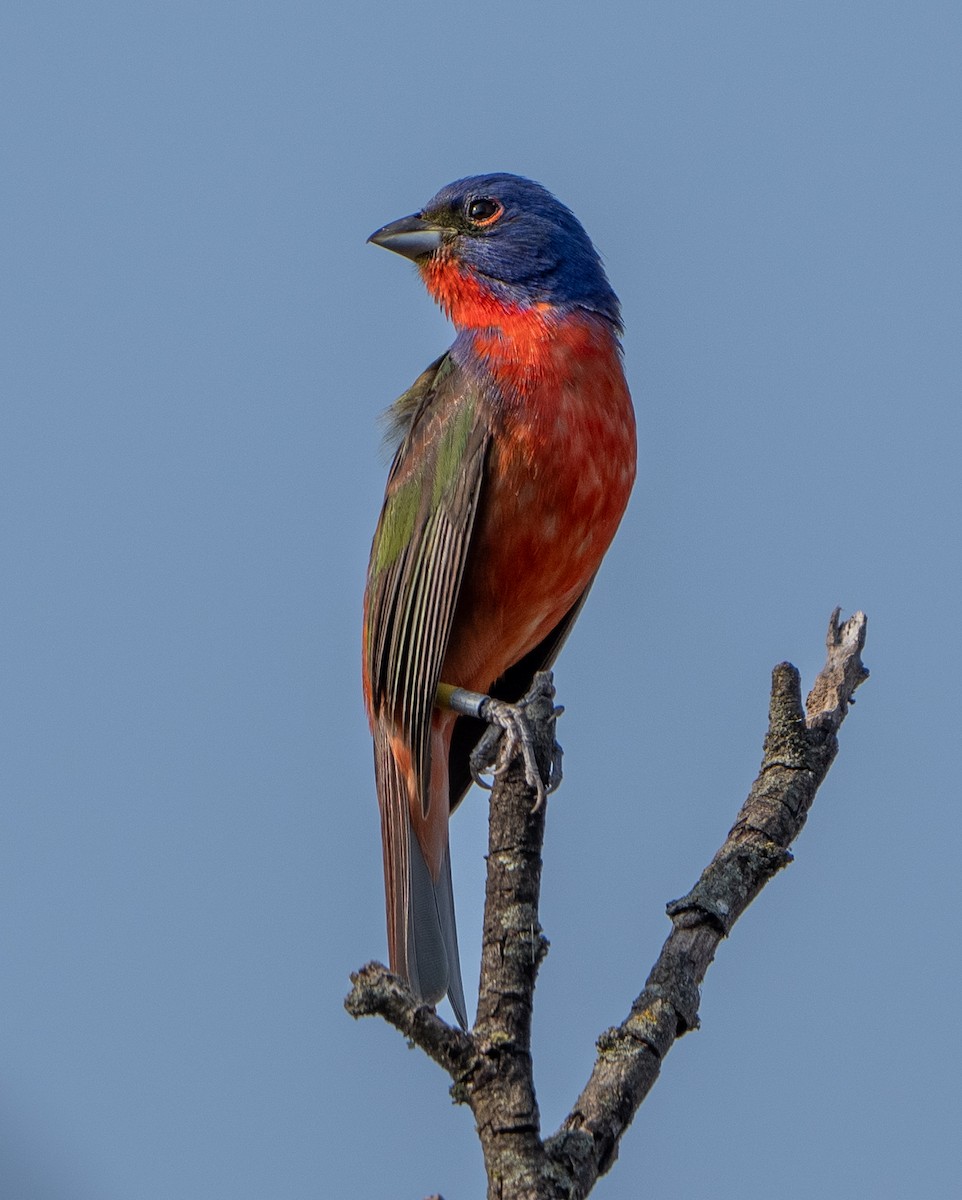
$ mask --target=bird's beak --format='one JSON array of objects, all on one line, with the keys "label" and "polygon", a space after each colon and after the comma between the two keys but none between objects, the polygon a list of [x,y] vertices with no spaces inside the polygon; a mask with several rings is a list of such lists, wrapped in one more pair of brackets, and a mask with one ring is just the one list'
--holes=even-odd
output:
[{"label": "bird's beak", "polygon": [[443,229],[417,215],[412,215],[397,220],[379,229],[368,238],[368,242],[385,248],[415,261],[428,257],[440,248],[444,233]]}]

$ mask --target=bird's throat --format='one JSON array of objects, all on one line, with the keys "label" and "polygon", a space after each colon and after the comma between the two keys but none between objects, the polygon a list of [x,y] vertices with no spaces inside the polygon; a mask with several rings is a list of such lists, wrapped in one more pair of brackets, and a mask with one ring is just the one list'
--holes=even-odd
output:
[{"label": "bird's throat", "polygon": [[466,270],[450,256],[437,256],[419,268],[428,290],[462,334],[469,339],[472,351],[498,381],[507,397],[527,398],[534,390],[561,385],[570,372],[572,364],[595,358],[598,354],[618,356],[616,334],[607,322],[591,313],[560,309],[546,302],[520,303],[500,296],[478,276]]},{"label": "bird's throat", "polygon": [[552,306],[545,303],[523,304],[500,296],[482,279],[461,267],[451,256],[435,256],[419,269],[429,292],[460,331],[471,333],[478,353],[485,358],[534,361],[542,354],[545,343],[549,340],[556,318]]}]

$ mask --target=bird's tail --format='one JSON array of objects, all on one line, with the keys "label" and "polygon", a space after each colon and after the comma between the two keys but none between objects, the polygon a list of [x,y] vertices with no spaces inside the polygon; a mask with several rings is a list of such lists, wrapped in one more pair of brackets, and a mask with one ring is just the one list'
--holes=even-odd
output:
[{"label": "bird's tail", "polygon": [[381,816],[388,940],[391,970],[406,979],[414,993],[429,1004],[436,1004],[447,994],[460,1026],[467,1029],[467,1013],[461,978],[449,851],[446,838],[447,796],[436,819],[444,822],[443,850],[434,877],[411,821],[407,774],[401,767],[386,732],[375,733],[375,768]]}]

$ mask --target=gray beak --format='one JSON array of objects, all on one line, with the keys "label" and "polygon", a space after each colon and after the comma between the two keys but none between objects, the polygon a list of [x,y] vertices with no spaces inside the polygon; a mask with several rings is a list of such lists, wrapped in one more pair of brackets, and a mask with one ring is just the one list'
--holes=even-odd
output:
[{"label": "gray beak", "polygon": [[385,248],[415,261],[428,257],[441,247],[444,232],[441,228],[415,214],[397,220],[379,229],[368,238],[368,242]]}]

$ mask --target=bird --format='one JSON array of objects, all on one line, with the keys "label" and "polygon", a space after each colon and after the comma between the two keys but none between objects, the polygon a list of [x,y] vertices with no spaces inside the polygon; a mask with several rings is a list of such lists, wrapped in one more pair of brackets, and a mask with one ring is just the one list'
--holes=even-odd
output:
[{"label": "bird", "polygon": [[396,401],[388,413],[395,450],[371,552],[364,598],[362,672],[365,705],[373,738],[376,787],[380,810],[390,967],[421,1002],[434,1006],[447,994],[458,1023],[468,1028],[458,949],[448,834],[448,819],[477,774],[471,754],[485,728],[483,722],[449,707],[454,688],[482,694],[509,706],[523,697],[537,672],[551,667],[580,609],[625,511],[636,473],[636,420],[623,368],[621,307],[594,246],[576,216],[545,187],[518,174],[496,173],[464,177],[442,188],[420,211],[379,228],[368,241],[413,261],[429,293],[455,326],[455,340]]}]

